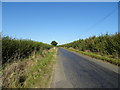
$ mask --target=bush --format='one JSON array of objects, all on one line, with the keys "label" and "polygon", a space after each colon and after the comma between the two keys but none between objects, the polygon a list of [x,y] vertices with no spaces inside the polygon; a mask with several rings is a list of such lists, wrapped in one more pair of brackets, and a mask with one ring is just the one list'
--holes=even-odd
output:
[{"label": "bush", "polygon": [[41,55],[43,50],[48,50],[53,46],[39,42],[34,41],[30,40],[22,39],[11,38],[8,36],[4,36],[6,37],[2,37],[2,63],[4,63],[12,60],[15,59],[25,58],[29,56],[34,52],[39,52]]},{"label": "bush", "polygon": [[110,55],[114,58],[120,58],[120,33],[115,33],[117,34],[109,35],[107,32],[107,34],[96,37],[97,36],[90,37],[86,39],[81,39],[67,44],[61,45],[60,46],[60,47],[64,47],[68,48],[73,47],[71,48],[77,49],[81,51],[89,51],[100,54],[101,55]]}]

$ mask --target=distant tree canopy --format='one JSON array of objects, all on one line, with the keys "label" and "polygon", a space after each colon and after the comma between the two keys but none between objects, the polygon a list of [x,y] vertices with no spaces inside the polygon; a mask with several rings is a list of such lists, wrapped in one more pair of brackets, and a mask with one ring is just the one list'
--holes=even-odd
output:
[{"label": "distant tree canopy", "polygon": [[56,46],[57,46],[58,43],[56,41],[52,41],[51,44],[51,45]]}]

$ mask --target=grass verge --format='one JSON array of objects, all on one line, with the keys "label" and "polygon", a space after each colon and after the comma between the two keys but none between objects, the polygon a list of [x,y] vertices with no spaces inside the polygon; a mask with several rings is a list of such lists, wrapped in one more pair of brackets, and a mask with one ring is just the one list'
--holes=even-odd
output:
[{"label": "grass verge", "polygon": [[111,58],[106,56],[102,56],[91,52],[87,52],[81,51],[75,49],[69,48],[65,48],[65,49],[76,52],[89,56],[93,58],[100,59],[104,61],[106,61],[115,65],[120,66],[120,59]]},{"label": "grass verge", "polygon": [[32,55],[30,58],[22,60],[20,60],[11,64],[12,65],[6,65],[6,66],[3,71],[3,87],[8,88],[48,88],[50,84],[50,79],[52,74],[53,66],[55,62],[55,58],[57,49],[52,49],[52,50],[48,52],[45,56],[46,57],[42,57],[38,54],[33,57]]}]

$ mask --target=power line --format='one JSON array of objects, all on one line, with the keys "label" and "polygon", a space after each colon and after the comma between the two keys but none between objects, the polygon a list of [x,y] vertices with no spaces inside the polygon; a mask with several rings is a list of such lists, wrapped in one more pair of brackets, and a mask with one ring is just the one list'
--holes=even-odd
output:
[{"label": "power line", "polygon": [[117,7],[115,8],[109,13],[97,22],[90,27],[84,31],[86,33],[98,25],[104,21],[110,16],[117,10],[119,9]]}]

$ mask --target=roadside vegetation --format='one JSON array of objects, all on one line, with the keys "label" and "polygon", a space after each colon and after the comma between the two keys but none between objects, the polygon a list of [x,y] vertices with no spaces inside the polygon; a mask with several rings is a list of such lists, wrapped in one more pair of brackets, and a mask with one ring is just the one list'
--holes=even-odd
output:
[{"label": "roadside vegetation", "polygon": [[58,47],[63,47],[68,49],[71,50],[76,51],[83,54],[88,55],[95,58],[110,62],[110,63],[120,66],[120,33],[118,33],[111,35],[108,34],[97,36],[98,37],[94,36],[90,37],[86,39],[81,39],[67,44],[61,45]]},{"label": "roadside vegetation", "polygon": [[57,50],[57,48],[56,48],[51,45],[45,44],[40,42],[36,42],[31,40],[27,40],[11,38],[7,36],[2,38],[2,54],[3,52],[2,59],[3,63],[2,70],[3,76],[2,78],[3,82],[2,84],[3,88],[45,88],[49,87],[51,79],[52,71],[55,62],[55,58]]},{"label": "roadside vegetation", "polygon": [[11,61],[23,58],[27,58],[29,56],[33,53],[39,52],[40,54],[44,56],[44,53],[42,53],[46,50],[48,50],[54,46],[46,44],[40,42],[32,41],[33,40],[20,39],[12,38],[8,36],[4,36],[6,37],[2,37],[2,62],[3,64],[7,62],[11,62]]}]

